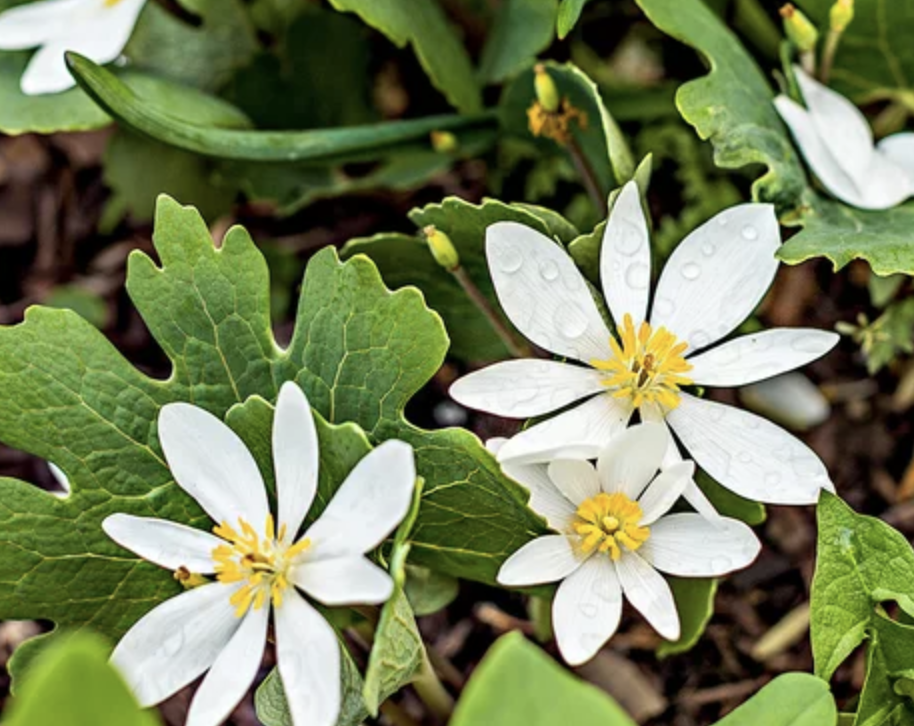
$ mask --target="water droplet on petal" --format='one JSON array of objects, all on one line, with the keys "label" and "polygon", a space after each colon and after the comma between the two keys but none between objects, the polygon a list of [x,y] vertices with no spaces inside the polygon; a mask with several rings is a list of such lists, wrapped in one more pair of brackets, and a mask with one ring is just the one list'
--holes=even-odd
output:
[{"label": "water droplet on petal", "polygon": [[697,264],[693,262],[689,262],[682,265],[680,272],[683,277],[688,280],[695,280],[701,275],[701,267]]},{"label": "water droplet on petal", "polygon": [[715,253],[716,249],[715,245],[709,242],[703,244],[701,248],[702,253],[707,257],[711,256]]},{"label": "water droplet on petal", "polygon": [[554,320],[555,327],[563,337],[572,340],[577,338],[584,334],[588,326],[588,322],[584,314],[575,306],[566,303],[559,306],[556,310]]},{"label": "water droplet on petal", "polygon": [[675,304],[671,299],[664,297],[656,298],[654,305],[654,312],[658,315],[666,317],[672,314],[675,309]]},{"label": "water droplet on petal", "polygon": [[633,263],[628,268],[625,275],[625,280],[629,287],[636,290],[645,289],[649,283],[649,269],[647,265],[642,263]]},{"label": "water droplet on petal", "polygon": [[723,555],[712,558],[711,563],[711,567],[714,572],[724,572],[733,567],[732,559]]},{"label": "water droplet on petal", "polygon": [[769,471],[764,478],[765,484],[770,487],[775,487],[779,485],[782,479],[782,475],[778,472],[774,471]]},{"label": "water droplet on petal", "polygon": [[753,461],[752,456],[747,452],[743,451],[738,454],[739,461],[745,464],[749,464]]},{"label": "water droplet on petal", "polygon": [[184,636],[183,631],[178,630],[164,641],[161,647],[161,651],[165,656],[170,658],[176,656],[182,648],[184,644]]},{"label": "water droplet on petal", "polygon": [[709,413],[709,417],[711,421],[716,423],[720,421],[724,418],[725,414],[725,408],[722,406],[715,406],[710,409]]},{"label": "water droplet on petal", "polygon": [[798,352],[808,354],[822,354],[822,347],[820,342],[816,337],[799,334],[792,339],[790,345],[792,349]]},{"label": "water droplet on petal", "polygon": [[726,217],[722,216],[718,216],[717,219],[719,226],[724,227],[728,225],[728,220]]},{"label": "water droplet on petal", "polygon": [[623,255],[628,256],[635,254],[641,247],[644,242],[644,238],[638,227],[626,220],[617,220],[618,230],[615,238],[614,249]]},{"label": "water droplet on petal", "polygon": [[512,274],[520,270],[523,265],[523,256],[519,250],[514,247],[498,246],[493,249],[497,250],[496,257],[496,264],[501,271],[508,274]]},{"label": "water droplet on petal", "polygon": [[586,618],[594,618],[598,613],[598,609],[596,605],[592,603],[582,603],[578,606],[580,611]]},{"label": "water droplet on petal", "polygon": [[752,224],[747,224],[742,227],[741,234],[743,238],[749,241],[753,241],[757,239],[759,235],[758,231]]},{"label": "water droplet on petal", "polygon": [[540,274],[543,279],[550,282],[556,280],[559,274],[558,266],[551,260],[542,260],[540,267]]},{"label": "water droplet on petal", "polygon": [[697,349],[703,348],[711,343],[711,339],[708,333],[703,330],[697,330],[692,332],[688,339],[691,347]]}]

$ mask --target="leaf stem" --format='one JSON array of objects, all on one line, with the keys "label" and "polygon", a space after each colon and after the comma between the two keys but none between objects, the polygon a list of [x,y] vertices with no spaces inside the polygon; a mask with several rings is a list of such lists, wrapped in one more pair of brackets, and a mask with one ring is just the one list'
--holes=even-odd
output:
[{"label": "leaf stem", "polygon": [[418,675],[412,683],[417,694],[432,714],[442,721],[447,721],[454,710],[454,700],[450,693],[445,689],[430,663],[427,655],[424,651],[422,662]]},{"label": "leaf stem", "polygon": [[535,638],[541,643],[547,643],[553,638],[553,631],[551,621],[551,612],[550,601],[546,598],[535,596],[529,598],[528,607],[528,612],[533,625],[533,630]]},{"label": "leaf stem", "polygon": [[470,300],[485,317],[496,334],[502,341],[513,356],[517,358],[532,357],[533,353],[529,346],[519,342],[494,309],[487,298],[479,289],[461,265],[449,270],[449,271],[462,288]]},{"label": "leaf stem", "polygon": [[583,152],[576,138],[572,135],[567,145],[571,157],[575,167],[589,195],[602,218],[606,217],[608,213],[607,199],[600,189],[595,172]]},{"label": "leaf stem", "polygon": [[826,35],[819,72],[819,79],[824,85],[828,82],[833,65],[836,53],[842,33],[834,30],[830,29]]}]

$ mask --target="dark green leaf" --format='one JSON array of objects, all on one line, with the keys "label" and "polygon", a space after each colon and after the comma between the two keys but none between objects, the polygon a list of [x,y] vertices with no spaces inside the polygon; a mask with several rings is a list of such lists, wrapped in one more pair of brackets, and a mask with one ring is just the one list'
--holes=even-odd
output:
[{"label": "dark green leaf", "polygon": [[530,66],[538,54],[549,46],[553,38],[554,22],[558,5],[556,0],[506,0],[499,5],[493,26],[488,36],[480,59],[479,76],[484,83],[497,83]]}]

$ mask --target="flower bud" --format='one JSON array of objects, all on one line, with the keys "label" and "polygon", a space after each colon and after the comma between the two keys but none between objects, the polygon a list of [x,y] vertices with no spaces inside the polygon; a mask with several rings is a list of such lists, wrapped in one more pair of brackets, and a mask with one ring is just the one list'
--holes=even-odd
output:
[{"label": "flower bud", "polygon": [[190,589],[201,586],[209,582],[206,578],[199,574],[190,572],[186,567],[180,566],[174,573],[173,577],[177,581],[186,589]]},{"label": "flower bud", "polygon": [[830,29],[837,33],[843,33],[854,17],[854,0],[837,0],[831,7],[829,16],[830,20]]},{"label": "flower bud", "polygon": [[431,144],[434,150],[439,153],[450,153],[456,151],[459,145],[459,141],[453,133],[446,131],[431,131],[430,136]]},{"label": "flower bud", "polygon": [[457,251],[449,237],[431,224],[423,229],[423,232],[430,250],[434,258],[439,265],[448,271],[452,271],[456,269],[460,266],[460,260]]},{"label": "flower bud", "polygon": [[813,51],[818,40],[818,31],[811,21],[791,3],[786,3],[779,11],[783,19],[785,32],[789,40],[802,52]]},{"label": "flower bud", "polygon": [[539,63],[534,66],[534,83],[537,99],[544,110],[550,113],[554,113],[558,111],[560,106],[560,95],[555,83],[549,74],[544,64]]}]

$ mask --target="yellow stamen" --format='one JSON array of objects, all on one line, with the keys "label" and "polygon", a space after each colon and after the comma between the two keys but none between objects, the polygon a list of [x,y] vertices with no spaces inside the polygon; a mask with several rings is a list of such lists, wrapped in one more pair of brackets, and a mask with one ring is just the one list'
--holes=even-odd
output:
[{"label": "yellow stamen", "polygon": [[310,541],[306,538],[290,546],[285,543],[286,526],[281,526],[277,540],[275,522],[272,515],[268,515],[264,527],[264,536],[262,540],[248,522],[239,517],[237,530],[226,522],[214,527],[213,532],[227,542],[212,549],[216,578],[224,583],[245,583],[230,597],[230,602],[236,609],[236,616],[241,617],[251,608],[260,609],[270,600],[277,608],[282,601],[284,591],[289,587],[288,570],[294,559],[310,547]]},{"label": "yellow stamen", "polygon": [[572,525],[572,529],[580,538],[579,546],[584,555],[596,551],[603,554],[608,553],[612,560],[617,561],[622,555],[622,545],[629,551],[635,551],[649,539],[650,529],[639,524],[643,514],[640,505],[621,493],[608,494],[601,493],[582,502],[576,511],[577,520]]},{"label": "yellow stamen", "polygon": [[112,8],[121,2],[121,0],[104,0],[104,5],[109,8]]},{"label": "yellow stamen", "polygon": [[663,327],[654,329],[646,322],[642,322],[636,331],[631,315],[625,314],[622,326],[618,330],[619,342],[610,337],[612,356],[609,360],[594,359],[590,362],[593,367],[606,373],[603,383],[611,390],[614,397],[631,399],[634,409],[646,404],[657,404],[667,411],[676,408],[679,404],[680,386],[691,385],[693,381],[683,374],[691,370],[692,366],[682,357],[689,346]]}]

